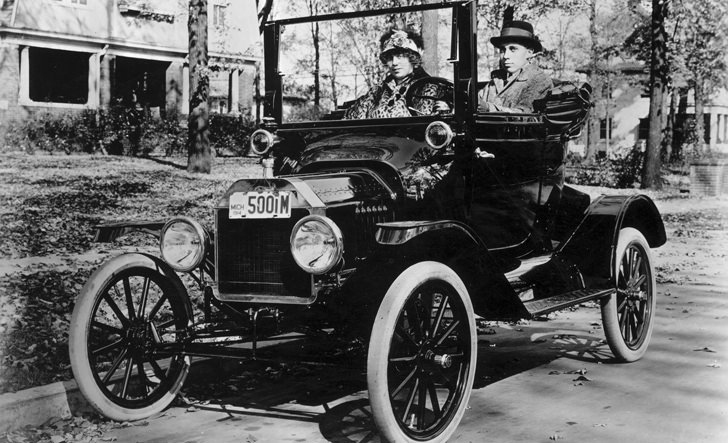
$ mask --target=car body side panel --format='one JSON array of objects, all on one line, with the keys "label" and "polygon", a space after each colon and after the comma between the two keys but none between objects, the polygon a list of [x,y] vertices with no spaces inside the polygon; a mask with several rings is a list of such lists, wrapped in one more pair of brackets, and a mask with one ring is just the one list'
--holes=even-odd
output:
[{"label": "car body side panel", "polygon": [[651,199],[643,195],[635,195],[629,196],[614,195],[600,197],[592,203],[583,219],[570,237],[560,245],[556,253],[569,262],[576,263],[582,275],[587,288],[606,288],[613,284],[614,255],[620,229],[627,227],[632,227],[642,232],[651,247],[659,247],[666,242],[665,228],[658,211]]}]

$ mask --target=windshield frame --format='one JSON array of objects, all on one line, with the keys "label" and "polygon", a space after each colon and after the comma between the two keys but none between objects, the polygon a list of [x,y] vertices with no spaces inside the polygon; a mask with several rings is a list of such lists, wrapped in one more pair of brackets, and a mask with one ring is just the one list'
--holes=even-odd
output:
[{"label": "windshield frame", "polygon": [[[452,9],[451,51],[448,60],[453,65],[454,85],[454,97],[461,97],[454,100],[454,108],[448,119],[459,127],[468,122],[472,122],[477,101],[477,89],[472,85],[477,85],[476,54],[476,41],[477,35],[476,16],[477,0],[459,0],[428,4],[363,11],[357,11],[313,16],[289,18],[267,22],[263,31],[265,72],[264,117],[268,126],[284,129],[299,129],[329,127],[370,127],[381,126],[383,119],[348,120],[346,124],[341,124],[342,120],[321,120],[290,123],[283,123],[282,118],[283,103],[282,90],[282,76],[279,67],[281,28],[286,25],[299,24],[401,13],[443,9]],[[411,120],[410,116],[383,120],[395,120],[400,124]],[[419,120],[443,119],[442,116],[412,117]]]}]

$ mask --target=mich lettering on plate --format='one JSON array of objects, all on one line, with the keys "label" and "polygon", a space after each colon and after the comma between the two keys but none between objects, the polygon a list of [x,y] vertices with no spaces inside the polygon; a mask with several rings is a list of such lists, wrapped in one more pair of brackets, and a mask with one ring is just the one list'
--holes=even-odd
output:
[{"label": "mich lettering on plate", "polygon": [[230,197],[229,210],[229,219],[238,219],[247,218],[251,219],[274,218],[290,218],[291,214],[291,208],[290,193],[286,192],[260,192],[253,191],[233,193]]}]

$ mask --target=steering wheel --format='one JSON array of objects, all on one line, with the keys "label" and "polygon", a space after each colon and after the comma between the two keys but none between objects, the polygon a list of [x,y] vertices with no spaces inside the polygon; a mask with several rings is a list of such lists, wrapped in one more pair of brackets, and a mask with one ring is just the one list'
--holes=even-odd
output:
[{"label": "steering wheel", "polygon": [[[426,115],[428,114],[417,109],[415,105],[423,100],[431,100],[434,106],[434,101],[444,101],[449,107],[451,111],[454,107],[453,100],[453,92],[454,88],[453,84],[450,80],[440,77],[424,77],[414,81],[410,86],[404,96],[406,104],[413,116],[420,115]],[[435,113],[433,109],[429,114]]]}]

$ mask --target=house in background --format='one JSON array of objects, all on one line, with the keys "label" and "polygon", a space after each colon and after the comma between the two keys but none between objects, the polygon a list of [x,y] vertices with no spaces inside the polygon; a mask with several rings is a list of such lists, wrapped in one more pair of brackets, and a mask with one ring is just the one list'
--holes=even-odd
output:
[{"label": "house in background", "polygon": [[[650,101],[648,88],[649,78],[649,70],[642,64],[638,62],[620,60],[600,67],[604,75],[600,93],[594,95],[595,105],[592,111],[599,121],[597,151],[598,155],[605,156],[630,148],[638,144],[645,145],[649,130],[649,113]],[[704,106],[705,148],[717,153],[728,153],[728,92],[723,90],[712,96]],[[687,94],[679,97],[676,111],[675,134],[674,143],[682,143],[687,135],[688,122],[694,118],[694,99],[692,91]],[[669,113],[669,97],[665,97],[664,116]],[[591,70],[587,67],[582,67],[577,71],[588,75]],[[574,145],[583,151],[585,145]]]},{"label": "house in background", "polygon": [[[0,0],[0,123],[24,118],[38,111],[104,109],[116,104],[143,107],[153,115],[176,116],[188,114],[189,103],[188,32],[188,0]],[[208,43],[210,75],[210,112],[241,114],[254,113],[254,82],[261,53],[255,5],[253,0],[208,0]]]}]

